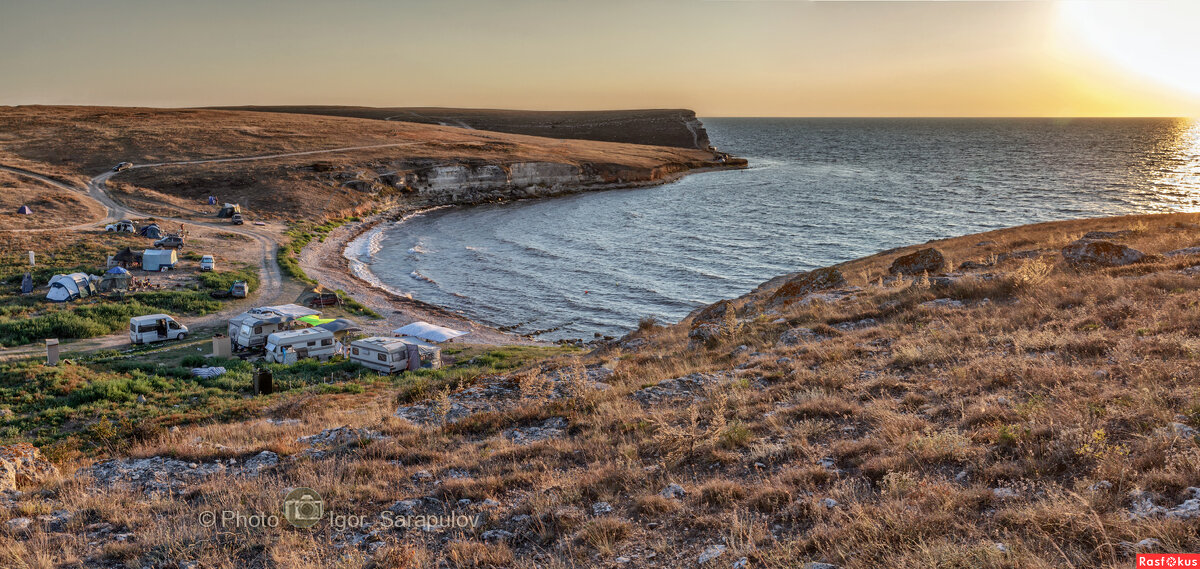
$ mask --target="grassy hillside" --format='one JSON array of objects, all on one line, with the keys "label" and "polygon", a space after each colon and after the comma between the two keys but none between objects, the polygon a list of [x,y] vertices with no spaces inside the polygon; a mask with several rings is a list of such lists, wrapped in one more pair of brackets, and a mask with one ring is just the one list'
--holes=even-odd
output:
[{"label": "grassy hillside", "polygon": [[[312,368],[277,397],[241,401],[222,393],[246,391],[244,369],[234,364],[234,383],[217,385],[172,376],[176,361],[145,371],[99,360],[62,377],[29,367],[6,367],[7,440],[47,440],[30,417],[51,412],[80,435],[56,457],[65,476],[1,505],[8,515],[67,511],[31,524],[0,555],[72,565],[90,559],[134,566],[197,561],[203,566],[416,567],[734,566],[789,568],[824,562],[837,567],[1129,567],[1137,551],[1196,551],[1200,477],[1200,386],[1196,373],[1200,256],[1193,248],[1200,239],[1200,215],[1184,214],[1041,224],[925,244],[942,251],[946,268],[896,277],[888,269],[917,247],[889,251],[818,273],[776,278],[748,296],[708,307],[675,326],[646,321],[630,337],[586,355],[521,348],[450,353],[459,362],[446,371],[383,380],[342,369]],[[341,521],[326,518],[313,529],[204,527],[195,522],[198,509],[280,513],[285,490],[303,486],[317,490]],[[151,405],[177,405],[174,389],[224,402],[190,419],[187,402],[113,450],[97,440],[123,417],[149,417],[129,398],[142,389]],[[1148,253],[1140,262],[1109,267],[1070,261],[1060,250],[1091,230],[1093,238]],[[384,527],[381,512],[394,516],[469,516],[471,525],[420,530]],[[56,385],[58,400],[25,400],[30,380]],[[111,462],[71,475],[92,457],[149,458]],[[144,464],[164,465],[158,477],[128,477]],[[104,537],[88,543],[73,536],[84,529]],[[359,515],[368,525],[342,523]]]},{"label": "grassy hillside", "polygon": [[139,164],[281,154],[347,148],[352,150],[263,160],[184,165],[122,172],[110,185],[116,198],[154,213],[201,216],[212,214],[205,202],[208,196],[242,204],[256,218],[320,220],[327,216],[354,215],[405,195],[405,175],[425,172],[437,166],[471,166],[545,162],[574,166],[595,179],[615,183],[647,182],[693,168],[715,165],[712,154],[701,150],[582,140],[563,140],[424,124],[343,117],[240,111],[90,107],[21,106],[0,108],[0,162],[77,181],[103,172],[122,160]]}]

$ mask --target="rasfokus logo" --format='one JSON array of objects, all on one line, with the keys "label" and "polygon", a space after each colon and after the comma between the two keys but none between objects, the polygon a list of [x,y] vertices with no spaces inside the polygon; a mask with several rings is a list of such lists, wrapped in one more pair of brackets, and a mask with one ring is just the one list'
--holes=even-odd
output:
[{"label": "rasfokus logo", "polygon": [[291,491],[285,496],[283,506],[284,516],[287,521],[297,528],[308,528],[320,521],[324,514],[324,504],[321,495],[312,489],[301,487]]}]

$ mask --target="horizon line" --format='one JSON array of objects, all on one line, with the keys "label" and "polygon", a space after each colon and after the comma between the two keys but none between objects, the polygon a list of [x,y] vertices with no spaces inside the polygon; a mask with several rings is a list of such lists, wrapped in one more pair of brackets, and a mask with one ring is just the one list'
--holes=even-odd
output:
[{"label": "horizon line", "polygon": [[1200,116],[1168,115],[958,115],[826,115],[821,114],[801,115],[743,115],[703,114],[686,107],[638,107],[616,108],[546,109],[511,108],[478,106],[464,107],[450,107],[431,105],[377,106],[348,104],[268,104],[181,106],[162,106],[94,104],[17,103],[0,105],[8,108],[28,106],[55,107],[80,107],[175,110],[206,110],[224,112],[271,112],[236,109],[232,107],[347,107],[383,109],[392,108],[437,108],[449,110],[486,110],[542,112],[605,112],[667,110],[679,109],[693,111],[698,118],[721,119],[948,119],[1062,119],[1066,120],[1081,119],[1177,119],[1198,120]]}]

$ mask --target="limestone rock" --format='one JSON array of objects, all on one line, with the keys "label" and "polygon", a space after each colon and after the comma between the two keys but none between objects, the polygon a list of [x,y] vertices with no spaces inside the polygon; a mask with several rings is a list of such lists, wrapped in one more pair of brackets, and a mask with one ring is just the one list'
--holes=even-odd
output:
[{"label": "limestone rock", "polygon": [[710,545],[701,553],[698,559],[698,563],[701,565],[708,563],[723,555],[726,549],[726,545]]},{"label": "limestone rock", "polygon": [[0,446],[0,491],[15,490],[22,486],[37,485],[58,474],[58,469],[41,455],[39,449],[27,443],[18,443],[13,445]]},{"label": "limestone rock", "polygon": [[913,276],[925,274],[932,274],[942,271],[946,265],[946,260],[941,251],[935,248],[926,248],[910,254],[899,257],[892,264],[889,269],[891,275]]},{"label": "limestone rock", "polygon": [[1085,266],[1104,266],[1108,267],[1129,265],[1143,260],[1147,256],[1142,252],[1124,245],[1114,243],[1107,241],[1080,239],[1068,245],[1062,249],[1062,255],[1070,264]]},{"label": "limestone rock", "polygon": [[687,491],[679,484],[671,483],[659,493],[662,497],[674,499],[681,499],[687,496]]},{"label": "limestone rock", "polygon": [[838,269],[831,267],[825,267],[801,274],[784,283],[770,298],[769,304],[776,306],[789,304],[800,299],[809,293],[841,287],[847,284],[843,275]]}]

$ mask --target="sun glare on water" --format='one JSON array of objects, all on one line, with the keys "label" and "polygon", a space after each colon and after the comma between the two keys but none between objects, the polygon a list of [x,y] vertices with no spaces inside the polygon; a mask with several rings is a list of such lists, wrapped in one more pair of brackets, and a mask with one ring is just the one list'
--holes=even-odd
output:
[{"label": "sun glare on water", "polygon": [[1059,15],[1062,25],[1090,49],[1121,67],[1165,86],[1200,95],[1200,14],[1200,0],[1159,0],[1123,1],[1068,0],[1059,3]]}]

